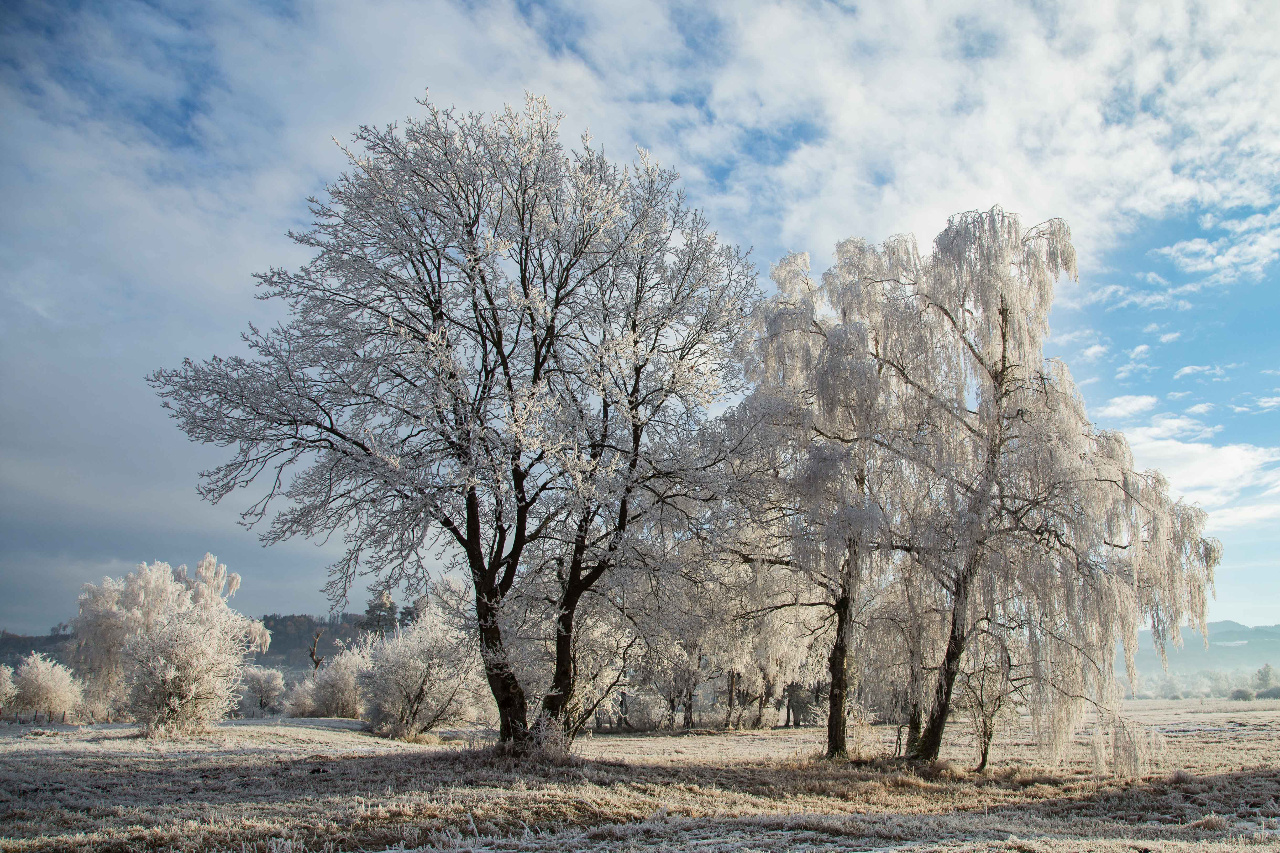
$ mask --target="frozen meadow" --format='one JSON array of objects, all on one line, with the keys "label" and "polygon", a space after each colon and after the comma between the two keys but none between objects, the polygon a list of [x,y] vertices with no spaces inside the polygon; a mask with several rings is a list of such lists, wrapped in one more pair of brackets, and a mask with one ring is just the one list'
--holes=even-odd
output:
[{"label": "frozen meadow", "polygon": [[[513,851],[574,850],[1023,850],[1191,850],[1280,849],[1280,701],[1131,702],[1126,711],[1164,736],[1161,766],[1138,779],[1095,775],[1087,737],[1082,736],[1061,765],[1045,764],[1027,731],[1011,730],[999,737],[990,770],[972,775],[972,745],[957,736],[938,764],[913,768],[883,759],[850,762],[821,760],[824,730],[816,728],[711,733],[595,736],[579,740],[570,758],[518,761],[497,755],[473,732],[444,733],[437,742],[412,744],[368,735],[353,720],[269,720],[226,721],[205,737],[161,740],[138,737],[136,726],[0,726],[0,850],[377,850],[390,848]],[[864,755],[891,755],[896,727],[875,726],[864,739]]]}]

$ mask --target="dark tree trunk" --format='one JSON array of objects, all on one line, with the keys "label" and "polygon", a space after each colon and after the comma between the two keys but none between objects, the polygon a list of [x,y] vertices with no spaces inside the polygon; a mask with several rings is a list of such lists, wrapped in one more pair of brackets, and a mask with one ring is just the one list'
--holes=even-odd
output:
[{"label": "dark tree trunk", "polygon": [[695,687],[691,684],[687,689],[684,701],[684,729],[692,729],[694,726],[694,717]]},{"label": "dark tree trunk", "polygon": [[496,617],[496,608],[477,593],[477,609],[482,656],[487,681],[498,708],[499,718],[499,741],[510,746],[517,754],[524,751],[529,747],[530,735],[527,719],[527,702],[523,689],[511,668]]},{"label": "dark tree trunk", "polygon": [[852,619],[852,601],[847,588],[835,604],[836,634],[829,660],[830,687],[828,697],[829,704],[827,742],[827,758],[847,758],[847,738],[846,709],[849,688],[848,675],[848,644]]},{"label": "dark tree trunk", "polygon": [[923,712],[918,698],[912,698],[910,702],[908,718],[907,738],[905,750],[906,755],[913,755],[918,745],[923,724]]},{"label": "dark tree trunk", "polygon": [[568,735],[572,735],[574,726],[567,713],[573,698],[576,682],[576,674],[573,643],[574,639],[574,621],[580,594],[575,585],[562,596],[556,623],[555,661],[550,689],[542,701],[541,714],[549,720],[556,721]]},{"label": "dark tree trunk", "polygon": [[735,705],[736,691],[736,681],[737,673],[731,669],[727,675],[727,710],[724,727],[727,729],[731,727]]},{"label": "dark tree trunk", "polygon": [[937,676],[933,704],[914,749],[908,752],[909,756],[918,760],[933,761],[939,756],[951,703],[955,683],[968,638],[967,624],[969,588],[976,570],[977,558],[976,553],[968,562],[963,573],[957,580],[955,597],[953,601],[947,647]]}]

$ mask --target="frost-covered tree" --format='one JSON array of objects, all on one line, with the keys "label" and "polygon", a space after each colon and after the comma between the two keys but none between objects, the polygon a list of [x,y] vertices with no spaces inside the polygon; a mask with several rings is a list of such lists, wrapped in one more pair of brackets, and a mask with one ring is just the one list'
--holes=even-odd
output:
[{"label": "frost-covered tree", "polygon": [[[104,578],[101,584],[85,584],[79,596],[79,614],[72,621],[72,662],[85,677],[88,701],[93,708],[108,712],[122,708],[126,691],[126,644],[133,638],[152,631],[174,614],[191,606],[192,590],[185,565],[174,570],[168,563],[142,564],[121,579]],[[230,580],[233,587],[240,581],[237,576]]]},{"label": "frost-covered tree", "polygon": [[[169,611],[158,615],[147,624],[140,621],[123,645],[124,679],[128,690],[126,707],[147,734],[183,733],[202,730],[225,716],[238,700],[246,659],[253,651],[266,651],[270,637],[261,622],[245,617],[229,607],[228,600],[239,587],[240,579],[211,554],[204,555],[190,578],[184,566],[175,571],[166,564],[143,565],[138,572],[112,585],[128,591],[141,576],[156,583],[148,585],[163,590]],[[126,625],[137,616],[136,608],[121,614]],[[159,578],[168,573],[170,584],[159,583]]]},{"label": "frost-covered tree", "polygon": [[279,712],[286,694],[283,673],[278,669],[255,666],[246,666],[243,673],[243,693],[242,704],[249,713],[262,714]]},{"label": "frost-covered tree", "polygon": [[269,330],[250,329],[245,338],[253,357],[217,358],[155,373],[150,379],[190,438],[233,448],[231,460],[203,475],[202,494],[215,502],[265,473],[269,494],[245,513],[250,522],[264,519],[277,497],[285,501],[263,536],[266,542],[343,531],[349,551],[333,568],[329,592],[341,600],[359,572],[374,573],[380,588],[422,587],[432,546],[445,545],[472,584],[481,657],[500,714],[500,738],[523,749],[529,737],[527,686],[517,678],[502,627],[508,597],[527,574],[547,572],[556,591],[552,623],[543,630],[557,646],[542,713],[560,721],[574,694],[574,618],[583,596],[605,575],[628,566],[642,516],[662,501],[683,468],[705,464],[689,456],[689,432],[705,420],[708,405],[736,387],[731,347],[754,292],[753,272],[741,251],[721,245],[702,217],[686,208],[671,173],[642,158],[628,169],[616,166],[585,140],[580,151],[566,152],[547,104],[531,98],[524,112],[463,116],[425,104],[425,115],[397,127],[360,129],[348,171],[312,204],[315,227],[292,237],[316,255],[297,272],[277,269],[259,276],[264,297],[282,302],[290,320]]},{"label": "frost-covered tree", "polygon": [[51,717],[72,712],[82,700],[82,686],[69,668],[39,653],[33,652],[22,660],[13,676],[12,684],[14,691],[12,702],[15,709],[36,713],[43,712]]},{"label": "frost-covered tree", "polygon": [[[1132,649],[1139,620],[1149,620],[1158,644],[1177,640],[1177,625],[1187,621],[1203,628],[1205,596],[1219,547],[1203,537],[1203,513],[1169,499],[1160,477],[1136,472],[1122,437],[1093,431],[1066,367],[1044,359],[1042,350],[1055,280],[1074,273],[1074,255],[1065,224],[1055,220],[1028,230],[999,208],[954,216],[924,257],[911,238],[897,237],[878,247],[856,239],[839,244],[836,263],[818,286],[807,280],[801,258],[783,264],[779,295],[764,325],[760,374],[773,392],[806,401],[813,417],[801,421],[790,445],[805,449],[791,468],[802,475],[810,458],[819,460],[819,477],[792,476],[792,482],[822,488],[792,488],[794,517],[805,520],[802,537],[793,537],[788,565],[817,564],[804,551],[820,551],[842,581],[869,577],[862,565],[879,570],[875,594],[893,593],[904,640],[921,651],[908,658],[912,673],[930,671],[931,687],[910,690],[908,753],[919,759],[937,758],[968,643],[982,632],[1021,634],[1039,690],[1030,694],[1056,740],[1078,724],[1085,700],[1112,709],[1118,700],[1110,655],[1119,641]],[[919,648],[933,633],[936,614],[943,614],[940,649]]]}]

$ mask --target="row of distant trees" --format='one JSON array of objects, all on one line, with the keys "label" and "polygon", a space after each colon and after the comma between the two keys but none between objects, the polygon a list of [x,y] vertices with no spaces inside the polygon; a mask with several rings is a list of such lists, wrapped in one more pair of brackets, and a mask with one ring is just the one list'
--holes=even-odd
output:
[{"label": "row of distant trees", "polygon": [[1174,699],[1216,697],[1245,700],[1260,699],[1280,699],[1280,674],[1269,662],[1252,673],[1208,671],[1181,675],[1166,674],[1158,678],[1139,679],[1139,685],[1132,693],[1138,698],[1151,698]]},{"label": "row of distant trees", "polygon": [[621,683],[646,666],[671,708],[688,709],[709,659],[722,671],[731,710],[742,692],[768,696],[816,658],[825,672],[829,755],[847,754],[847,724],[862,697],[901,716],[910,757],[936,759],[959,702],[968,702],[984,732],[1012,704],[1029,710],[1048,746],[1065,744],[1091,708],[1117,738],[1127,733],[1112,656],[1122,643],[1130,669],[1140,623],[1162,648],[1187,621],[1202,630],[1220,544],[1204,536],[1204,513],[1175,499],[1159,473],[1138,471],[1123,435],[1094,429],[1066,365],[1043,356],[1055,281],[1076,271],[1068,227],[1057,219],[1029,228],[1001,209],[955,215],[924,254],[911,237],[839,243],[833,267],[812,279],[807,255],[789,255],[772,268],[777,294],[764,298],[746,252],[725,243],[677,189],[676,175],[643,155],[625,168],[588,143],[567,151],[550,108],[532,97],[525,109],[488,117],[434,108],[398,126],[361,128],[346,172],[311,204],[314,226],[292,237],[314,255],[300,270],[273,269],[259,276],[263,296],[280,304],[289,319],[245,334],[250,355],[190,362],[149,379],[190,438],[229,449],[229,459],[205,475],[200,492],[215,502],[261,477],[267,494],[244,513],[269,542],[339,533],[350,548],[333,568],[329,592],[340,602],[362,574],[382,590],[423,591],[440,555],[466,583],[440,605],[469,626],[505,744],[516,753],[575,736]]},{"label": "row of distant trees", "polygon": [[[386,594],[374,595],[363,616],[332,620],[357,627],[359,633],[331,655],[316,655],[313,635],[309,672],[288,684],[283,671],[246,662],[267,649],[269,640],[260,624],[232,611],[228,602],[240,581],[208,554],[193,575],[162,563],[143,565],[123,578],[85,585],[69,635],[70,668],[34,652],[16,670],[0,666],[0,706],[56,718],[71,712],[93,719],[132,717],[150,734],[196,731],[234,712],[244,716],[279,715],[360,718],[381,734],[410,738],[445,724],[491,724],[496,716],[477,655],[474,625],[469,622],[465,587],[445,582],[402,609]],[[671,589],[661,608],[630,610],[627,629],[596,630],[584,638],[580,693],[591,700],[581,724],[626,731],[684,727],[752,728],[830,722],[829,642],[804,608],[772,608],[760,615],[732,587],[723,587],[697,600],[715,605],[695,613],[680,607],[695,596]],[[1020,702],[969,655],[960,671],[956,706],[972,727],[980,765],[984,764],[999,724]],[[909,706],[892,679],[875,667],[883,657],[856,649],[850,671],[852,690],[846,726],[886,720],[907,727]],[[1280,698],[1280,676],[1267,664],[1244,682],[1216,672],[1201,677],[1210,694],[1239,699]],[[1165,699],[1182,697],[1171,678],[1157,690]],[[618,637],[627,639],[618,655]]]}]

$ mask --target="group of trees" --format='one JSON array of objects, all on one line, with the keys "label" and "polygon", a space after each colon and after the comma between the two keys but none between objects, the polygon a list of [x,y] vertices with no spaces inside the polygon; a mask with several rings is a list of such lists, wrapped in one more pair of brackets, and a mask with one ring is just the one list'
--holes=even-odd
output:
[{"label": "group of trees", "polygon": [[265,541],[342,532],[349,550],[331,569],[330,595],[342,601],[360,574],[372,576],[375,591],[423,592],[435,556],[468,582],[446,605],[466,617],[498,715],[501,741],[522,752],[550,733],[571,739],[621,684],[642,676],[687,721],[709,658],[723,671],[728,719],[748,713],[738,700],[748,693],[759,711],[797,684],[826,680],[828,752],[843,755],[852,696],[902,718],[910,756],[936,758],[957,700],[985,732],[1010,702],[1032,709],[1046,742],[1062,741],[1090,705],[1119,727],[1112,649],[1121,642],[1131,657],[1140,621],[1163,647],[1186,621],[1201,628],[1219,546],[1203,536],[1204,514],[1173,499],[1159,474],[1137,472],[1122,435],[1094,430],[1066,367],[1042,355],[1055,280],[1076,271],[1067,227],[1058,220],[1030,229],[1000,209],[954,216],[926,255],[908,238],[839,244],[836,265],[815,283],[801,254],[774,267],[777,295],[763,300],[746,253],[724,243],[647,155],[624,169],[589,144],[567,152],[546,103],[531,98],[525,109],[488,117],[434,108],[398,127],[360,129],[347,172],[311,203],[315,226],[291,237],[315,253],[303,268],[261,274],[262,295],[287,307],[288,321],[244,335],[252,355],[186,363],[149,379],[190,438],[232,448],[231,459],[204,475],[200,492],[214,502],[260,478],[269,488],[245,517],[266,522]]}]

